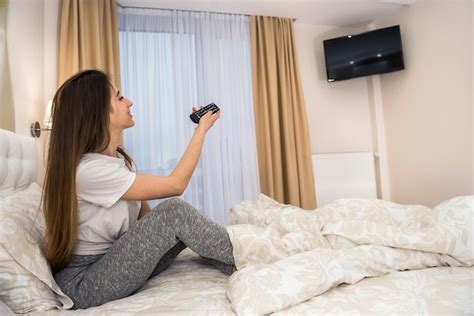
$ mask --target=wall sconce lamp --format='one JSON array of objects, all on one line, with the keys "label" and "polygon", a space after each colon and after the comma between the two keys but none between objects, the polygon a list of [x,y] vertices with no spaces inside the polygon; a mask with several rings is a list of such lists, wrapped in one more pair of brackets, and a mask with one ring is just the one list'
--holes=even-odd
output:
[{"label": "wall sconce lamp", "polygon": [[51,115],[52,101],[50,100],[47,105],[44,116],[43,121],[45,128],[42,128],[39,122],[37,121],[31,124],[30,131],[31,131],[31,135],[36,138],[39,138],[41,134],[41,131],[50,131],[52,127],[52,120]]}]

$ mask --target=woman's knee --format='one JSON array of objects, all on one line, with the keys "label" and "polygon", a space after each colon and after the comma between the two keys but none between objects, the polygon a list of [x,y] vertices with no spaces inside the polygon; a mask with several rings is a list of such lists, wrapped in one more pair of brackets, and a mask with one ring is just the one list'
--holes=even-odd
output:
[{"label": "woman's knee", "polygon": [[182,199],[177,197],[172,197],[174,198],[170,198],[160,203],[157,207],[159,207],[165,209],[173,210],[187,208],[193,208],[192,205],[191,205]]}]

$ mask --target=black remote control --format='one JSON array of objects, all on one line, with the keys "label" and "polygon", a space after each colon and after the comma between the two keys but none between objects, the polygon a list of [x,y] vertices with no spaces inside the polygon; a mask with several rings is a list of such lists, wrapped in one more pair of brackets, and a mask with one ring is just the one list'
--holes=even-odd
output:
[{"label": "black remote control", "polygon": [[198,124],[201,117],[205,115],[208,111],[212,111],[212,114],[214,114],[219,111],[220,111],[220,109],[216,104],[212,103],[210,103],[210,104],[198,110],[190,115],[191,120],[195,123]]}]

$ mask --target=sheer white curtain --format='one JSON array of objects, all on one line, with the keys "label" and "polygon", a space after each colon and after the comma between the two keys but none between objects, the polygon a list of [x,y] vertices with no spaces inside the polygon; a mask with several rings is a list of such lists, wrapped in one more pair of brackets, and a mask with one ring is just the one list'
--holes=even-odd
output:
[{"label": "sheer white curtain", "polygon": [[140,172],[162,175],[169,175],[176,165],[190,140],[196,125],[189,118],[192,106],[199,106],[214,102],[221,108],[221,117],[208,133],[197,168],[182,198],[189,202],[218,222],[223,223],[227,220],[229,207],[243,200],[256,198],[259,190],[252,94],[249,20],[247,16],[236,15],[150,9],[119,8],[119,17],[122,90],[134,103],[132,110],[136,125],[125,133],[125,146],[132,155]]}]

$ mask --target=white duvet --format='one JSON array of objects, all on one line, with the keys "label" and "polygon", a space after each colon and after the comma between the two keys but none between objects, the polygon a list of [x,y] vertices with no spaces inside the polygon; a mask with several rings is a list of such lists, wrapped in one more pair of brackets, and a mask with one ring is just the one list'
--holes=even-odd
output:
[{"label": "white duvet", "polygon": [[432,209],[417,205],[403,205],[377,200],[343,199],[311,212],[288,205],[283,205],[261,194],[255,202],[244,201],[231,209],[231,225],[227,227],[234,249],[237,271],[229,279],[227,295],[236,314],[266,314],[286,309],[323,293],[341,283],[353,284],[367,277],[380,276],[396,270],[410,270],[441,266],[454,266],[471,267],[474,263],[472,243],[473,233],[473,197],[461,197],[450,200]]}]

